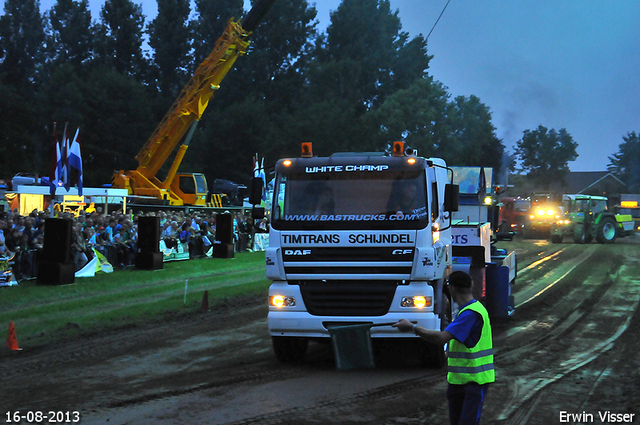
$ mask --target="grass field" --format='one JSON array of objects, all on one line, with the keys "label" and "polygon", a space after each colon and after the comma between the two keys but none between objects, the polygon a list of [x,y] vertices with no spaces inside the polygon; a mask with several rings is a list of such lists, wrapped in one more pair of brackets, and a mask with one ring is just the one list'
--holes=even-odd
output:
[{"label": "grass field", "polygon": [[[204,291],[208,291],[208,300],[210,307],[229,297],[266,292],[271,282],[265,278],[265,252],[237,253],[233,259],[208,258],[164,263],[163,269],[152,271],[130,268],[107,274],[101,273],[92,278],[76,278],[74,284],[57,286],[42,286],[33,281],[22,282],[18,287],[0,288],[0,325],[8,327],[11,320],[15,324],[19,342],[29,342],[30,346],[44,344],[59,339],[61,334],[70,337],[156,320],[168,315],[193,314],[201,309]],[[185,286],[187,287],[185,303]]]}]

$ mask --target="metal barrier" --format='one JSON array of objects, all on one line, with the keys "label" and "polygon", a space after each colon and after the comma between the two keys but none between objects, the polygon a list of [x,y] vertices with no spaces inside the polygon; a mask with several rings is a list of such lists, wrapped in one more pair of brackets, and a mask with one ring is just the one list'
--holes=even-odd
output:
[{"label": "metal barrier", "polygon": [[16,253],[11,263],[14,279],[18,281],[21,280],[31,280],[37,278],[37,258],[38,250],[34,249],[33,250],[21,251]]},{"label": "metal barrier", "polygon": [[130,266],[134,264],[136,251],[135,248],[129,247],[128,251],[118,247],[118,246],[110,244],[98,248],[98,251],[105,256],[107,260],[112,266],[117,267],[125,267]]}]

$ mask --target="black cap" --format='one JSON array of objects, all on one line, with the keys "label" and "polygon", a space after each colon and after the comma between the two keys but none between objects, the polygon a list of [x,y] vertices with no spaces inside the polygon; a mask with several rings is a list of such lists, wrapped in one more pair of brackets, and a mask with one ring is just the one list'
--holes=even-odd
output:
[{"label": "black cap", "polygon": [[449,285],[460,288],[470,288],[472,285],[472,279],[468,273],[461,271],[454,271],[449,277]]}]

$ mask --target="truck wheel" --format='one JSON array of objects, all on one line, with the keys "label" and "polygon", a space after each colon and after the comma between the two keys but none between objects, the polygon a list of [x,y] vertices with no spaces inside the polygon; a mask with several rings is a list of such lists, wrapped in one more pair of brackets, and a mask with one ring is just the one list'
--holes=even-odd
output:
[{"label": "truck wheel", "polygon": [[596,239],[598,243],[613,243],[616,238],[617,224],[611,217],[603,218],[597,230]]},{"label": "truck wheel", "polygon": [[585,243],[586,234],[585,229],[586,231],[585,226],[581,225],[582,226],[575,226],[573,232],[573,237],[574,243],[578,244],[582,244]]},{"label": "truck wheel", "polygon": [[551,234],[551,242],[554,243],[562,243],[563,236],[561,235],[557,235],[553,234],[552,236]]},{"label": "truck wheel", "polygon": [[290,337],[274,337],[272,339],[273,349],[278,360],[283,363],[301,363],[307,351],[308,341],[306,338]]},{"label": "truck wheel", "polygon": [[420,339],[415,342],[418,344],[418,350],[420,358],[422,365],[426,367],[437,368],[442,368],[446,363],[446,359],[445,354],[444,347],[440,345],[432,344],[421,339]]},{"label": "truck wheel", "polygon": [[441,323],[440,327],[442,332],[452,321],[452,306],[448,296],[444,293],[442,294],[443,306],[442,311],[440,315]]}]

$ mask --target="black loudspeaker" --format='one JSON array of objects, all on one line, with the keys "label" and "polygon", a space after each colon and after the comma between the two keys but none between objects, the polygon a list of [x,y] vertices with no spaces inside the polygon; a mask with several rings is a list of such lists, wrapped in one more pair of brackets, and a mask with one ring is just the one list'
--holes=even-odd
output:
[{"label": "black loudspeaker", "polygon": [[234,245],[230,243],[220,243],[218,244],[214,244],[214,248],[213,255],[214,258],[234,258]]},{"label": "black loudspeaker", "polygon": [[156,270],[163,269],[163,254],[160,252],[149,252],[141,251],[136,254],[135,260],[135,264],[136,268],[146,270]]},{"label": "black loudspeaker", "polygon": [[37,274],[37,283],[43,285],[61,285],[74,283],[75,275],[75,263],[71,262],[47,262],[38,263]]},{"label": "black loudspeaker", "polygon": [[233,216],[230,214],[218,214],[216,220],[216,230],[215,239],[223,244],[233,244]]},{"label": "black loudspeaker", "polygon": [[48,218],[45,222],[44,240],[42,262],[65,263],[71,261],[71,243],[72,221],[67,219],[55,218]]},{"label": "black loudspeaker", "polygon": [[138,249],[142,252],[159,252],[160,230],[160,217],[140,217],[138,220]]}]

